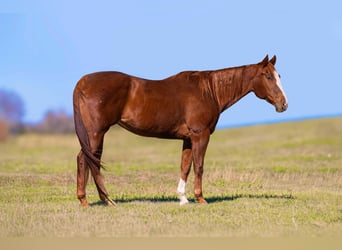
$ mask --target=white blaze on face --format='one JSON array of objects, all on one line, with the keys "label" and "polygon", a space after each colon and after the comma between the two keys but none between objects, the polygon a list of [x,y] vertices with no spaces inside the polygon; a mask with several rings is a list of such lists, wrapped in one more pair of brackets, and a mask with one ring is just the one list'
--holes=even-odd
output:
[{"label": "white blaze on face", "polygon": [[282,93],[285,98],[286,105],[288,103],[287,98],[284,91],[280,80],[279,75],[275,70],[274,73],[274,78],[275,76],[277,86],[278,86]]},{"label": "white blaze on face", "polygon": [[186,204],[189,203],[189,202],[186,197],[185,195],[186,189],[186,182],[180,178],[177,190],[178,196],[180,200],[180,204],[181,206]]}]

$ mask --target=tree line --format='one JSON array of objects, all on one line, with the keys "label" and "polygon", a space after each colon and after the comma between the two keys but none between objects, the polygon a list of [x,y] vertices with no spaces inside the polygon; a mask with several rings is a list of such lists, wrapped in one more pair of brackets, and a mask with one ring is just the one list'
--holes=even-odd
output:
[{"label": "tree line", "polygon": [[0,89],[0,141],[5,141],[10,135],[14,135],[22,133],[40,133],[61,134],[74,133],[74,125],[73,116],[69,114],[62,110],[51,110],[46,113],[41,121],[35,124],[28,124],[23,122],[23,117],[25,113],[25,106],[23,101],[19,95],[12,91]]}]

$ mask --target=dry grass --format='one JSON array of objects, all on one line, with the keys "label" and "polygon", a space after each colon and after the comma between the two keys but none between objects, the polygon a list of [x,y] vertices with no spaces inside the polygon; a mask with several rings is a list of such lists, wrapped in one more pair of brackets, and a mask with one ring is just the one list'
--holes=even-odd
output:
[{"label": "dry grass", "polygon": [[[25,135],[12,139],[5,144],[0,144],[0,237],[33,236],[112,236],[116,237],[139,236],[225,236],[240,237],[251,236],[266,237],[289,236],[341,236],[342,222],[342,118],[334,118],[240,128],[217,131],[212,137],[206,159],[204,182],[204,192],[209,202],[209,206],[203,206],[193,203],[185,207],[179,207],[175,191],[179,175],[179,167],[181,142],[138,137],[118,128],[113,129],[106,138],[104,155],[107,171],[103,172],[107,189],[119,205],[114,208],[106,207],[99,203],[95,186],[91,180],[88,186],[88,197],[93,206],[88,209],[81,209],[75,196],[76,172],[75,158],[79,148],[75,136],[49,136]],[[193,175],[191,174],[188,187],[188,195],[193,202],[192,190]]]}]

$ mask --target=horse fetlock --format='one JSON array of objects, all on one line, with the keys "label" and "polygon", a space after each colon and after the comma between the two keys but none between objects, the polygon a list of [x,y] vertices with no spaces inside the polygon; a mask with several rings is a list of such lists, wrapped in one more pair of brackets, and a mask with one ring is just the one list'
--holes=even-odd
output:
[{"label": "horse fetlock", "polygon": [[196,198],[201,197],[202,197],[202,189],[198,188],[195,188],[194,190],[194,194]]},{"label": "horse fetlock", "polygon": [[202,190],[200,189],[195,189],[194,192],[195,197],[198,203],[203,204],[207,204],[206,200],[203,198]]}]

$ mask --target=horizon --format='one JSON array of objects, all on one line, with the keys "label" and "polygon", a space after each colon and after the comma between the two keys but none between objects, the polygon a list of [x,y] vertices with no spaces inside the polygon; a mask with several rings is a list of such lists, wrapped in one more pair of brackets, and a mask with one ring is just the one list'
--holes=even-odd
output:
[{"label": "horizon", "polygon": [[255,122],[235,124],[232,124],[227,126],[221,127],[223,126],[217,126],[216,128],[217,130],[234,128],[238,128],[254,126],[263,125],[268,125],[277,124],[288,123],[305,121],[314,120],[340,118],[342,117],[342,113],[337,113],[339,114],[329,114],[301,117],[297,117],[281,119],[264,121],[255,123]]},{"label": "horizon", "polygon": [[[325,114],[310,116],[305,116],[288,118],[272,120],[266,120],[259,122],[252,122],[240,123],[225,125],[221,125],[218,123],[216,127],[216,130],[228,129],[233,128],[238,128],[254,126],[263,125],[268,125],[286,123],[297,122],[313,120],[325,119],[342,118],[342,113],[336,113],[334,114]],[[43,120],[42,118],[42,120],[35,122],[23,122],[24,125],[32,126],[36,126],[40,124]],[[65,112],[62,110],[56,112],[63,112],[71,118],[73,118],[73,114],[69,114]],[[121,127],[119,126],[121,125],[115,124],[111,127],[117,126]]]}]

